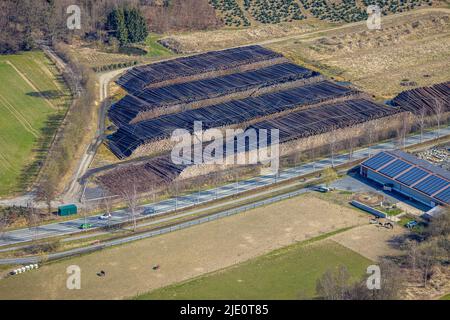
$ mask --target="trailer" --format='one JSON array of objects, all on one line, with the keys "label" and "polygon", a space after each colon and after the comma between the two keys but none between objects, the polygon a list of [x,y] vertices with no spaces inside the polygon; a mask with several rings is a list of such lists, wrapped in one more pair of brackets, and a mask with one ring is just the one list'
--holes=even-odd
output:
[{"label": "trailer", "polygon": [[61,216],[67,216],[77,214],[77,206],[74,204],[69,204],[67,205],[63,205],[58,207],[58,215]]}]

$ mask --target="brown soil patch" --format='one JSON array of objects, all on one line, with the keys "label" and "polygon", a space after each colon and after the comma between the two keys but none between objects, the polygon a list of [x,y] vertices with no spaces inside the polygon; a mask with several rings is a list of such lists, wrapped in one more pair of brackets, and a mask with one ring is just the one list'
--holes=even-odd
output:
[{"label": "brown soil patch", "polygon": [[[374,225],[367,225],[352,229],[344,233],[338,234],[332,237],[333,240],[346,247],[374,261],[378,260],[384,256],[392,256],[397,255],[401,252],[393,246],[396,238],[408,232],[404,228],[397,226],[392,229],[388,229]],[[367,215],[367,224],[369,219],[369,215]]]}]

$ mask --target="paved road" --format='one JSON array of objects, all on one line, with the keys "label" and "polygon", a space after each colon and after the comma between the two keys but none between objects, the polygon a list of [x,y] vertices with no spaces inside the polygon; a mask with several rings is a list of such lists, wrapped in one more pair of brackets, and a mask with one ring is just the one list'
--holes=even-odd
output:
[{"label": "paved road", "polygon": [[[59,259],[76,255],[97,251],[105,248],[123,244],[156,236],[168,233],[193,226],[233,215],[259,207],[300,195],[308,191],[308,189],[304,188],[301,189],[262,200],[235,208],[219,212],[203,217],[199,217],[190,221],[182,222],[169,226],[154,230],[132,235],[122,238],[112,240],[88,246],[55,253],[51,253],[45,257],[45,261]],[[41,263],[44,257],[37,255],[39,256],[33,256],[13,258],[8,258],[0,259],[0,265],[13,265],[37,263]]]},{"label": "paved road", "polygon": [[[223,201],[214,205],[212,205],[196,209],[189,210],[185,212],[168,216],[162,216],[159,218],[148,220],[144,220],[136,225],[138,228],[150,226],[159,225],[162,223],[173,221],[189,216],[201,214],[216,209],[235,204],[236,200],[232,198],[229,200]],[[240,202],[258,198],[278,192],[296,187],[307,182],[312,182],[317,178],[311,178],[303,182],[297,181],[261,191],[253,193],[243,197],[239,197],[238,201]],[[107,231],[92,232],[85,234],[81,233],[62,240],[62,242],[74,241],[75,240],[93,238],[110,232]],[[6,252],[20,249],[29,245],[24,244],[19,246],[7,247],[0,249],[0,252]],[[310,191],[310,188],[303,188],[296,191],[296,192],[303,193]],[[132,226],[123,227],[123,230],[133,230]]]},{"label": "paved road", "polygon": [[[360,149],[355,151],[351,159],[349,158],[349,154],[343,154],[336,156],[332,159],[328,157],[317,161],[303,164],[299,166],[280,171],[279,176],[269,175],[262,175],[245,180],[211,189],[191,194],[169,199],[152,204],[141,206],[140,210],[147,208],[153,208],[154,212],[151,216],[156,216],[183,209],[244,192],[273,184],[282,181],[313,173],[324,169],[331,166],[338,166],[356,160],[361,160],[382,150],[394,149],[395,145],[391,142],[385,142],[374,146],[369,149],[367,148]],[[85,222],[85,218],[78,218],[73,220],[49,224],[38,227],[37,238],[41,239],[64,235],[73,234],[83,232],[79,228],[80,224]],[[0,246],[16,244],[32,240],[35,235],[34,230],[24,229],[20,229],[5,233],[4,237],[0,241]],[[126,222],[130,220],[129,214],[124,210],[118,210],[113,213],[113,218],[109,221],[110,225]],[[100,220],[98,215],[86,218],[86,222],[92,224],[95,228],[105,227],[109,222]],[[420,143],[420,135],[413,135],[406,139],[405,145],[409,146]],[[437,138],[437,131],[432,131],[424,134],[423,141],[428,141]],[[450,135],[450,126],[440,130],[440,136]],[[147,217],[139,213],[138,220]]]},{"label": "paved road", "polygon": [[[65,203],[72,202],[78,202],[80,196],[86,180],[83,178],[88,171],[88,169],[95,155],[95,151],[100,144],[103,134],[103,129],[104,121],[100,121],[104,118],[104,106],[107,102],[107,90],[109,82],[116,76],[129,68],[124,68],[101,74],[99,77],[100,102],[102,105],[99,112],[99,122],[96,136],[85,150],[84,154],[79,162],[70,182],[62,197]],[[243,47],[251,45],[265,45],[300,38],[307,38],[313,35],[320,35],[325,32],[343,29],[355,26],[365,25],[366,21],[360,21],[339,26],[298,34],[245,44],[236,46],[237,47]],[[34,203],[34,194],[30,193],[11,199],[0,200],[0,204],[9,206],[14,205],[25,206],[30,202]],[[396,17],[411,15],[412,14],[432,12],[450,12],[450,9],[442,8],[426,8],[402,13],[386,17],[389,19]],[[50,55],[61,70],[65,70],[67,65],[49,46],[42,43],[41,46],[49,56]],[[179,55],[154,62],[168,61],[183,56],[190,56],[198,53]],[[76,91],[81,93],[81,89],[78,84],[75,80]],[[37,205],[43,207],[46,205],[42,203]]]}]

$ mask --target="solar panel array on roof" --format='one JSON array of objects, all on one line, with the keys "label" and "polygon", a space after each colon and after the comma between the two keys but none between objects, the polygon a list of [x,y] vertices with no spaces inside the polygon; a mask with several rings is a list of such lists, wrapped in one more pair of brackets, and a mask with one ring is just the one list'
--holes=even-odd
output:
[{"label": "solar panel array on roof", "polygon": [[442,202],[450,204],[450,180],[441,174],[442,169],[434,166],[428,163],[422,165],[421,161],[415,160],[413,156],[397,150],[390,152],[381,152],[361,164],[371,169],[390,178],[425,194]]},{"label": "solar panel array on roof", "polygon": [[413,188],[423,192],[424,193],[428,195],[431,195],[442,189],[444,187],[449,184],[449,182],[437,176],[432,175],[421,181],[413,187]]},{"label": "solar panel array on roof", "polygon": [[438,166],[436,166],[422,159],[420,159],[413,155],[402,151],[400,150],[390,150],[389,153],[390,154],[405,161],[415,165],[415,166],[420,168],[426,171],[431,172],[449,180],[450,180],[450,171],[449,171]]},{"label": "solar panel array on roof", "polygon": [[395,160],[394,162],[381,169],[382,170],[378,171],[390,177],[394,177],[398,175],[402,172],[411,167],[411,165],[401,160]]},{"label": "solar panel array on roof", "polygon": [[410,170],[404,173],[395,179],[406,185],[411,185],[415,183],[426,176],[430,174],[430,173],[416,167],[415,167]]},{"label": "solar panel array on roof", "polygon": [[394,159],[394,157],[386,153],[382,152],[381,152],[364,162],[363,164],[368,167],[372,169],[376,170],[380,168]]},{"label": "solar panel array on roof", "polygon": [[450,203],[450,187],[447,187],[446,189],[442,191],[435,195],[435,199],[436,198],[444,202],[449,203]]}]

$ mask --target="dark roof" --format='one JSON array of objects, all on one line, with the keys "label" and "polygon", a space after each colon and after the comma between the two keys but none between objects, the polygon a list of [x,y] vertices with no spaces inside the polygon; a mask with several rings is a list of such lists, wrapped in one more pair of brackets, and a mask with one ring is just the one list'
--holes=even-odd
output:
[{"label": "dark roof", "polygon": [[387,152],[397,157],[407,161],[415,165],[432,172],[441,176],[449,180],[450,180],[450,172],[442,168],[432,164],[427,161],[426,161],[406,152],[399,150],[394,150]]},{"label": "dark roof", "polygon": [[362,166],[366,167],[384,176],[405,186],[421,193],[433,199],[435,202],[443,204],[450,204],[450,172],[448,171],[400,150],[394,150],[390,151],[383,151],[373,156],[362,163]]}]

